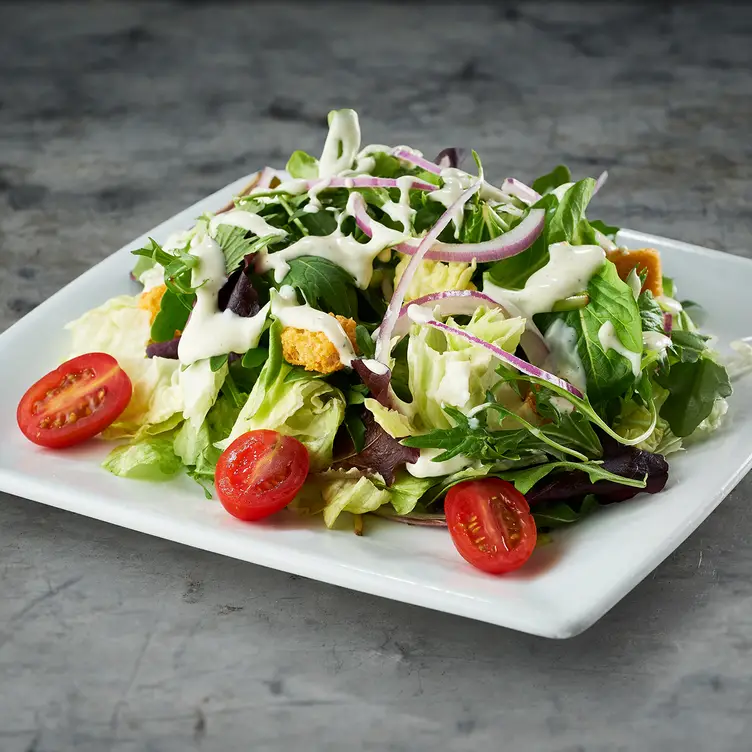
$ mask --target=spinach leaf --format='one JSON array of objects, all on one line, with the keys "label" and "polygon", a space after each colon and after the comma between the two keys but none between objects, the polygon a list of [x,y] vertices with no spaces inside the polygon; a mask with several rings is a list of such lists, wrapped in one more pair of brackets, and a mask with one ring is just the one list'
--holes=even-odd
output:
[{"label": "spinach leaf", "polygon": [[167,289],[161,299],[160,309],[152,323],[150,337],[155,342],[168,342],[176,336],[176,332],[182,331],[185,327],[195,299],[195,293],[187,295],[176,293],[171,289]]},{"label": "spinach leaf", "polygon": [[355,318],[357,314],[357,297],[352,277],[339,266],[323,258],[310,256],[303,256],[289,261],[290,270],[282,282],[299,290],[310,305],[321,310],[351,318]]},{"label": "spinach leaf", "polygon": [[585,178],[572,186],[564,195],[548,224],[547,241],[549,245],[554,243],[567,241],[574,245],[591,244],[595,242],[594,235],[585,217],[585,211],[591,198],[595,183],[592,178]]},{"label": "spinach leaf", "polygon": [[229,356],[228,354],[221,354],[223,355],[212,356],[210,359],[210,368],[212,372],[216,372],[220,370],[223,366],[227,364]]},{"label": "spinach leaf", "polygon": [[694,332],[682,330],[675,330],[671,332],[672,348],[680,362],[692,363],[698,361],[707,347],[706,343],[707,337]]},{"label": "spinach leaf", "polygon": [[373,358],[375,353],[375,344],[373,339],[366,327],[359,323],[356,327],[356,342],[361,355],[365,358]]},{"label": "spinach leaf", "polygon": [[664,334],[664,324],[662,311],[652,294],[651,290],[645,290],[639,296],[637,302],[640,315],[642,330],[656,332]]},{"label": "spinach leaf", "polygon": [[296,150],[292,154],[289,159],[286,166],[286,170],[293,179],[316,179],[319,175],[319,171],[318,160],[305,152],[300,150]]},{"label": "spinach leaf", "polygon": [[571,181],[571,174],[569,168],[564,165],[557,165],[551,172],[539,177],[533,181],[531,188],[541,194],[545,194],[549,192],[563,184]]},{"label": "spinach leaf", "polygon": [[679,437],[686,437],[693,433],[704,419],[710,415],[716,399],[728,397],[732,392],[728,374],[723,367],[707,357],[702,357],[694,361],[679,362],[672,365],[667,374],[659,374],[655,377],[659,384],[670,392],[660,411],[660,416],[667,421],[672,432]]},{"label": "spinach leaf", "polygon": [[242,358],[242,366],[247,369],[253,369],[262,366],[266,361],[269,356],[269,348],[257,347],[247,351]]}]

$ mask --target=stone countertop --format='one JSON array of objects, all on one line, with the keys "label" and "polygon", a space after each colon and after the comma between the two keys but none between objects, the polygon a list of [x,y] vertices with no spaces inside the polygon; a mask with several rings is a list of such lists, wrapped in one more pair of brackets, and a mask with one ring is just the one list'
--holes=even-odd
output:
[{"label": "stone countertop", "polygon": [[[397,4],[29,3],[0,5],[0,330],[6,327],[80,273],[146,229],[260,164],[282,164],[292,149],[320,150],[328,109],[350,105],[359,110],[366,140],[411,143],[429,153],[451,144],[470,144],[480,152],[488,175],[529,178],[565,161],[577,175],[611,171],[609,185],[597,198],[599,214],[611,222],[749,256],[751,227],[752,11],[737,4],[508,3],[502,6]],[[567,642],[553,642],[324,585],[130,532],[5,495],[0,508],[0,749],[6,752],[248,750],[441,750],[514,749],[542,752],[749,750],[752,698],[752,483],[748,477],[689,540],[591,630]]]}]

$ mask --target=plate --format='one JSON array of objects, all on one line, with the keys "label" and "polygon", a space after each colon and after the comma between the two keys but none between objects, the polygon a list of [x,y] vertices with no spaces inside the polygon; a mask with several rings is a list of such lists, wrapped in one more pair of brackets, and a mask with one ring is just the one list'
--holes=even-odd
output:
[{"label": "plate", "polygon": [[[522,571],[502,577],[487,576],[465,564],[457,555],[445,530],[410,527],[368,518],[363,538],[344,530],[328,531],[321,522],[285,513],[261,524],[244,524],[227,515],[216,501],[207,501],[199,488],[186,478],[159,485],[116,478],[98,467],[110,447],[97,442],[56,454],[36,447],[25,440],[15,425],[15,406],[27,387],[62,360],[66,347],[61,325],[118,294],[138,292],[128,277],[134,259],[128,251],[142,246],[149,235],[162,242],[171,232],[188,228],[201,213],[219,209],[250,181],[249,175],[201,201],[137,239],[72,282],[0,336],[0,358],[3,388],[0,392],[0,489],[12,494],[184,544],[356,590],[548,637],[563,638],[580,633],[603,615],[688,537],[740,480],[752,464],[752,384],[737,383],[726,426],[705,443],[670,458],[671,477],[665,492],[612,506],[556,536],[553,543],[538,550]],[[722,351],[729,341],[751,334],[743,324],[752,282],[752,261],[679,242],[631,231],[621,231],[619,242],[632,248],[653,246],[662,252],[666,272],[676,279],[682,297],[695,299],[708,306],[704,329],[718,337]]]}]

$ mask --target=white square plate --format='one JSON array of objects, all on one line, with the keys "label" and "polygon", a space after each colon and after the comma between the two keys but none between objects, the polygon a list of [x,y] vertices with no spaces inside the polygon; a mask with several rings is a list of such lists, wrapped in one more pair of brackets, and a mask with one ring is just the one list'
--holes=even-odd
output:
[{"label": "white square plate", "polygon": [[[357,590],[549,637],[571,637],[593,624],[687,538],[741,479],[752,463],[752,389],[749,383],[738,384],[732,398],[728,425],[708,442],[670,459],[670,480],[664,493],[612,506],[556,536],[554,543],[537,551],[523,571],[503,577],[490,577],[466,565],[457,555],[445,530],[410,527],[369,518],[363,538],[346,531],[327,531],[320,522],[285,513],[263,524],[245,524],[228,516],[217,502],[207,501],[199,488],[186,479],[158,485],[116,478],[98,467],[109,448],[101,442],[55,454],[29,444],[16,427],[15,408],[26,387],[59,363],[66,349],[62,325],[117,294],[137,292],[128,275],[134,260],[129,251],[145,244],[146,234],[82,275],[0,336],[0,490],[192,546]],[[752,333],[744,328],[752,280],[752,261],[678,242],[625,230],[619,242],[631,247],[653,246],[662,252],[666,272],[677,280],[682,296],[707,305],[706,330],[718,336],[722,345]],[[248,182],[248,176],[192,206],[147,234],[162,242],[173,231],[185,229],[204,211],[216,211]]]}]

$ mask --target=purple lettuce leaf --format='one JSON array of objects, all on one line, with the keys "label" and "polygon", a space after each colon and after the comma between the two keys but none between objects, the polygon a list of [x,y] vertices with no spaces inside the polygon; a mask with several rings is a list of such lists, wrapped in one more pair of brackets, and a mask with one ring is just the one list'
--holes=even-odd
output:
[{"label": "purple lettuce leaf", "polygon": [[170,359],[178,359],[178,347],[180,339],[180,335],[168,341],[160,342],[153,342],[148,345],[146,349],[146,354],[148,358],[158,357]]},{"label": "purple lettuce leaf", "polygon": [[372,397],[385,407],[392,409],[393,405],[389,388],[391,379],[391,371],[387,369],[385,373],[381,374],[373,372],[361,359],[357,359],[352,362],[352,368],[358,375],[369,390]]},{"label": "purple lettuce leaf", "polygon": [[646,488],[636,488],[605,480],[592,482],[586,473],[579,471],[567,471],[548,476],[540,480],[525,495],[531,505],[546,502],[579,500],[589,494],[594,494],[601,504],[617,503],[630,499],[642,492],[654,494],[663,490],[668,479],[669,465],[663,456],[632,447],[625,446],[608,437],[602,436],[601,440],[604,448],[603,465],[604,469],[622,477],[638,480],[647,479]]},{"label": "purple lettuce leaf", "polygon": [[367,473],[377,473],[383,478],[387,485],[391,485],[394,481],[396,470],[408,463],[415,463],[419,457],[419,450],[406,447],[387,433],[378,425],[369,411],[364,410],[362,417],[365,428],[365,435],[363,449],[358,453],[348,436],[347,444],[339,448],[338,455],[333,464],[333,469],[346,469],[356,468]]}]

